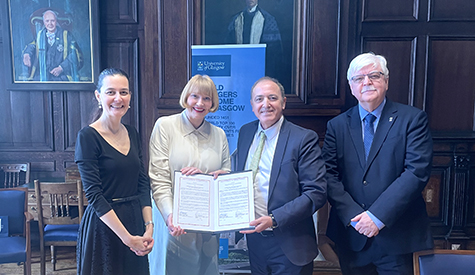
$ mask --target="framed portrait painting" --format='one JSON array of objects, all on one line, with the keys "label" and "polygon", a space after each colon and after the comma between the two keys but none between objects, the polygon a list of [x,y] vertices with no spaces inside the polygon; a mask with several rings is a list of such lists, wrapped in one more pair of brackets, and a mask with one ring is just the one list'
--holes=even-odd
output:
[{"label": "framed portrait painting", "polygon": [[287,94],[299,95],[302,89],[305,67],[303,63],[306,52],[307,25],[305,23],[308,18],[309,0],[231,0],[227,1],[213,0],[195,0],[195,6],[201,11],[194,14],[194,28],[195,32],[194,43],[206,45],[233,44],[266,44],[266,51],[265,72],[267,76],[274,77],[282,83]]},{"label": "framed portrait painting", "polygon": [[2,1],[3,9],[8,12],[8,17],[2,21],[4,38],[6,38],[4,45],[4,53],[6,66],[6,84],[8,90],[85,90],[94,89],[94,83],[99,67],[99,39],[98,4],[97,0],[8,0],[8,3]]}]

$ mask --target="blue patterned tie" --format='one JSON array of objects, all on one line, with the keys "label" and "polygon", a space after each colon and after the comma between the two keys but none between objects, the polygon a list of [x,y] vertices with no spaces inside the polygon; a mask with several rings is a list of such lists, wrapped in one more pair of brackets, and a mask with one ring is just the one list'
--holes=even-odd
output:
[{"label": "blue patterned tie", "polygon": [[365,116],[364,121],[364,141],[365,155],[365,159],[369,158],[368,157],[371,146],[374,136],[374,126],[373,124],[376,118],[373,114],[369,113]]}]

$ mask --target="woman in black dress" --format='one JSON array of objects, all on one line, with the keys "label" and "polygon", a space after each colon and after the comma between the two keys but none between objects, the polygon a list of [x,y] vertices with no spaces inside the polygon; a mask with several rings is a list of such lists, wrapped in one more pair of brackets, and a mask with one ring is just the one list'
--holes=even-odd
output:
[{"label": "woman in black dress", "polygon": [[118,69],[105,69],[99,76],[97,88],[95,94],[101,114],[93,123],[79,131],[76,145],[75,160],[78,165],[88,204],[80,226],[77,248],[77,274],[149,274],[148,260],[145,256],[153,249],[153,228],[149,180],[144,170],[142,159],[142,152],[139,135],[133,127],[121,123],[121,119],[130,107],[131,93],[129,89],[129,81],[126,73]]}]

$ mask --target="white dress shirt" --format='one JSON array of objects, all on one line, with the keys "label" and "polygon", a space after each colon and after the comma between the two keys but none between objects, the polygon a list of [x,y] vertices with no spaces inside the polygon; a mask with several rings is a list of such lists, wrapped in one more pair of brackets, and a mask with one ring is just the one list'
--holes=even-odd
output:
[{"label": "white dress shirt", "polygon": [[274,155],[280,131],[284,119],[283,115],[276,123],[267,129],[263,130],[259,122],[259,124],[252,143],[250,147],[246,162],[245,169],[249,169],[249,167],[260,140],[259,135],[260,131],[265,131],[266,139],[261,156],[256,176],[254,181],[255,211],[255,218],[257,218],[269,215],[267,206],[269,191],[269,183]]}]

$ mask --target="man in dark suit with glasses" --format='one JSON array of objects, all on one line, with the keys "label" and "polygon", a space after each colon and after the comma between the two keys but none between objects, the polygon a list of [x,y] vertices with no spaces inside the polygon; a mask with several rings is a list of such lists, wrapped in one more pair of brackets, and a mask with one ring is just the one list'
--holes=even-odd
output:
[{"label": "man in dark suit with glasses", "polygon": [[429,180],[432,160],[432,141],[426,113],[414,107],[393,102],[385,97],[388,89],[389,74],[384,57],[370,53],[364,53],[353,59],[348,70],[347,77],[352,92],[359,104],[328,122],[323,151],[327,172],[328,198],[332,207],[329,220],[327,234],[336,244],[343,274],[359,275],[386,274],[412,274],[412,255],[414,251],[429,249],[433,247],[429,221],[423,198],[421,193]]}]

